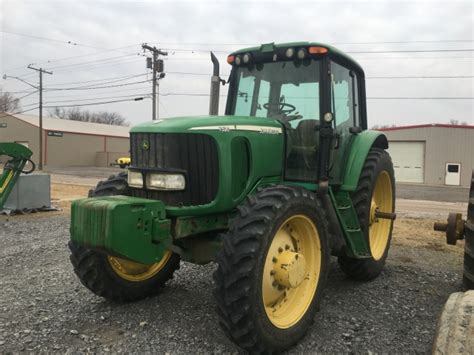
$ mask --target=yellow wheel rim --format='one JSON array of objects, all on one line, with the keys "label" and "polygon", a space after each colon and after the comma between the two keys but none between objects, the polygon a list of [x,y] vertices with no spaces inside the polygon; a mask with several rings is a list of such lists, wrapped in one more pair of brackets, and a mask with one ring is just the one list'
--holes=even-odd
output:
[{"label": "yellow wheel rim", "polygon": [[286,329],[296,324],[304,315],[310,306],[314,298],[320,277],[322,253],[319,237],[315,224],[307,217],[303,215],[296,215],[286,220],[279,228],[274,236],[266,256],[262,280],[262,294],[263,302],[267,316],[273,325],[281,329]]},{"label": "yellow wheel rim", "polygon": [[377,178],[372,197],[369,215],[369,241],[372,257],[376,260],[380,260],[384,254],[389,240],[393,221],[388,219],[380,219],[376,217],[376,211],[394,213],[393,202],[392,184],[389,173],[383,170]]},{"label": "yellow wheel rim", "polygon": [[171,251],[167,251],[159,262],[152,264],[143,264],[112,256],[108,256],[108,261],[114,272],[120,277],[128,281],[134,282],[138,282],[147,280],[151,278],[161,271],[171,257],[172,253]]}]

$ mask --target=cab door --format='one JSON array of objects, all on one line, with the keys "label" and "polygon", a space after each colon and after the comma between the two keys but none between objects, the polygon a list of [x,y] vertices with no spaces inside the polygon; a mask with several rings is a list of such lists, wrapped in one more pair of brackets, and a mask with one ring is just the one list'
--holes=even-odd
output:
[{"label": "cab door", "polygon": [[333,126],[335,133],[330,161],[331,161],[329,175],[331,184],[341,184],[344,173],[347,159],[352,141],[356,133],[362,130],[360,120],[361,109],[359,104],[360,100],[358,76],[355,71],[345,66],[334,61],[330,61],[330,87],[331,109],[333,116]]}]

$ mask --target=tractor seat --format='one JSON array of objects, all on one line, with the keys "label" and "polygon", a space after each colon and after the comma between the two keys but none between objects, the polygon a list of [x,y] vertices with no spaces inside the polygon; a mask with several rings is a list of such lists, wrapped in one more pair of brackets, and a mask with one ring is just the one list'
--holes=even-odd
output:
[{"label": "tractor seat", "polygon": [[317,153],[319,148],[319,135],[316,129],[320,122],[319,120],[303,120],[298,123],[296,128],[291,130],[289,143],[288,168],[299,172],[297,174],[307,174],[305,172],[312,176],[316,168]]},{"label": "tractor seat", "polygon": [[314,120],[308,119],[306,120],[301,120],[298,124],[295,130],[295,137],[294,146],[306,148],[311,148],[316,149],[319,144],[319,134],[315,130],[320,124],[320,120]]}]

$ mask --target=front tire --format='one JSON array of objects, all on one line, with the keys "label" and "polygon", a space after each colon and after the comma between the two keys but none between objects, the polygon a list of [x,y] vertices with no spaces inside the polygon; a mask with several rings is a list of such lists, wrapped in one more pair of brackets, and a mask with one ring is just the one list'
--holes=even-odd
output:
[{"label": "front tire", "polygon": [[[165,283],[173,277],[173,272],[179,268],[180,259],[178,255],[168,251],[159,262],[147,265],[120,258],[90,249],[70,241],[69,246],[71,252],[70,259],[75,273],[79,278],[82,284],[94,293],[102,297],[115,301],[123,302],[136,301],[156,294]],[[89,192],[89,197],[94,197],[120,195],[129,195],[129,189],[127,181],[127,173],[120,173],[98,183],[97,187]]]},{"label": "front tire", "polygon": [[352,198],[362,231],[370,248],[372,257],[364,259],[357,259],[344,255],[339,256],[338,261],[341,268],[349,277],[360,280],[370,280],[375,278],[382,272],[388,253],[392,236],[393,224],[393,220],[383,219],[376,219],[375,214],[376,210],[393,213],[395,209],[395,183],[393,165],[390,156],[385,150],[378,148],[371,148],[365,162],[361,173],[356,191],[352,194]]},{"label": "front tire", "polygon": [[217,256],[218,269],[213,276],[216,284],[215,295],[220,324],[232,341],[249,352],[278,352],[290,347],[303,337],[313,321],[327,277],[329,256],[327,221],[323,209],[313,193],[301,188],[282,186],[276,186],[262,190],[251,196],[238,208],[238,214],[231,223],[229,231],[223,238],[224,246]]}]

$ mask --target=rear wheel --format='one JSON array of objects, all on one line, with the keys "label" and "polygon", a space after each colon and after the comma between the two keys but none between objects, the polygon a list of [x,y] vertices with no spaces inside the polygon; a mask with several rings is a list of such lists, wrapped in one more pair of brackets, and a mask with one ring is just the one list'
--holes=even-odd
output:
[{"label": "rear wheel", "polygon": [[473,319],[474,313],[474,291],[469,291],[465,292],[459,292],[451,294],[444,306],[438,321],[436,332],[433,343],[432,354],[472,354],[474,349],[474,323]]},{"label": "rear wheel", "polygon": [[466,289],[474,289],[474,172],[473,170],[469,200],[467,221],[465,225],[465,239],[464,262],[463,283]]},{"label": "rear wheel", "polygon": [[[168,251],[159,262],[151,264],[142,264],[86,248],[71,241],[69,247],[71,252],[70,259],[74,267],[74,271],[79,278],[82,284],[96,294],[105,298],[117,301],[135,301],[155,294],[172,276],[175,270],[179,268],[180,256]],[[128,195],[127,173],[120,173],[98,184],[95,190],[89,192],[89,197],[120,195]]]},{"label": "rear wheel", "polygon": [[215,295],[220,323],[224,330],[235,343],[250,352],[279,352],[295,344],[306,332],[313,321],[327,276],[329,255],[327,226],[324,211],[314,194],[303,189],[283,186],[278,186],[265,189],[250,197],[239,208],[238,215],[231,223],[229,231],[224,237],[224,245],[217,257],[218,268],[214,275],[216,286]]},{"label": "rear wheel", "polygon": [[371,251],[372,257],[364,259],[357,259],[344,255],[340,256],[338,260],[342,270],[350,277],[361,280],[369,280],[378,276],[384,267],[390,245],[393,226],[393,221],[388,219],[380,219],[376,217],[376,211],[393,213],[395,208],[395,184],[393,167],[391,159],[387,152],[379,148],[372,148],[369,153],[363,167],[356,191],[352,194],[352,198],[358,217],[361,229],[365,236]]}]

